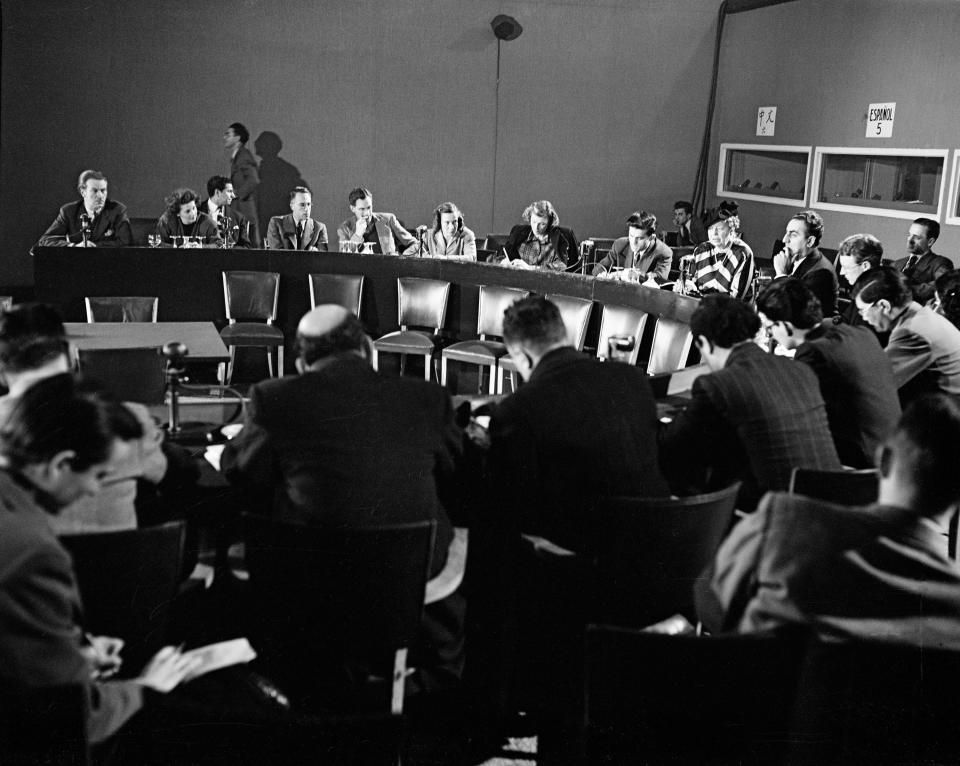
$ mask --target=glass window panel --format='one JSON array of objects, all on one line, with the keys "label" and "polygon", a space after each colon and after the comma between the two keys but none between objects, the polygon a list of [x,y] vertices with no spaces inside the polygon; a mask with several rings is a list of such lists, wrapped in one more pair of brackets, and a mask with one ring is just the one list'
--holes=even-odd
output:
[{"label": "glass window panel", "polygon": [[914,212],[919,214],[937,214],[944,168],[944,157],[936,156],[841,154],[823,154],[818,201],[825,203]]},{"label": "glass window panel", "polygon": [[803,202],[804,198],[808,158],[807,152],[767,151],[760,149],[728,149],[723,185],[723,191],[768,197],[776,197]]}]

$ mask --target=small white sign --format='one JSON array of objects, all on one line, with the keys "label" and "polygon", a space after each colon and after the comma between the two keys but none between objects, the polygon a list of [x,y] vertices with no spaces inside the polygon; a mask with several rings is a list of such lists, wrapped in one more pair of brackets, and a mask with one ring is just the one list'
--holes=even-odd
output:
[{"label": "small white sign", "polygon": [[776,119],[777,107],[772,106],[758,108],[756,134],[758,136],[774,136]]},{"label": "small white sign", "polygon": [[888,138],[892,137],[896,102],[890,102],[888,103],[871,103],[868,108],[866,134],[866,138]]}]

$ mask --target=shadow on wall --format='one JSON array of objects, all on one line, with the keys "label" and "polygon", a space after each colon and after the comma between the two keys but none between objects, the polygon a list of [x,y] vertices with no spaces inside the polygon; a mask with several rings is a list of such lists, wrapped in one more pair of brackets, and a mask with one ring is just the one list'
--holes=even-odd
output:
[{"label": "shadow on wall", "polygon": [[290,213],[289,194],[294,187],[307,185],[298,168],[278,156],[282,146],[282,140],[274,131],[263,131],[254,142],[255,153],[260,157],[259,170],[260,182],[257,188],[258,200],[258,219],[261,232],[266,232],[271,217]]}]

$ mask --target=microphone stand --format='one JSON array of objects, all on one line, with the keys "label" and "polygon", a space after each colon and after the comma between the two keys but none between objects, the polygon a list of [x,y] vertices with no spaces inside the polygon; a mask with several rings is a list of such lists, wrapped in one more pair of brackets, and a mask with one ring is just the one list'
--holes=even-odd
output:
[{"label": "microphone stand", "polygon": [[168,342],[161,351],[167,360],[165,370],[167,391],[169,395],[167,432],[171,441],[189,444],[208,444],[208,433],[217,428],[215,424],[199,422],[182,423],[180,419],[180,395],[183,377],[186,371],[186,357],[189,353],[187,346],[179,342]]},{"label": "microphone stand", "polygon": [[89,216],[84,213],[81,217],[81,231],[82,241],[84,248],[88,247],[88,237],[90,233],[90,225],[91,221]]}]

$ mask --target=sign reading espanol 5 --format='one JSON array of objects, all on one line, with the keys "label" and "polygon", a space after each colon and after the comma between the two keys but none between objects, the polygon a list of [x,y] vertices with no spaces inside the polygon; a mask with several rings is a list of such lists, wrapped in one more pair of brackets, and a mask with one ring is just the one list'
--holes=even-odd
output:
[{"label": "sign reading espanol 5", "polygon": [[873,103],[869,104],[867,115],[866,138],[887,138],[892,137],[896,103],[894,102],[886,103]]}]

